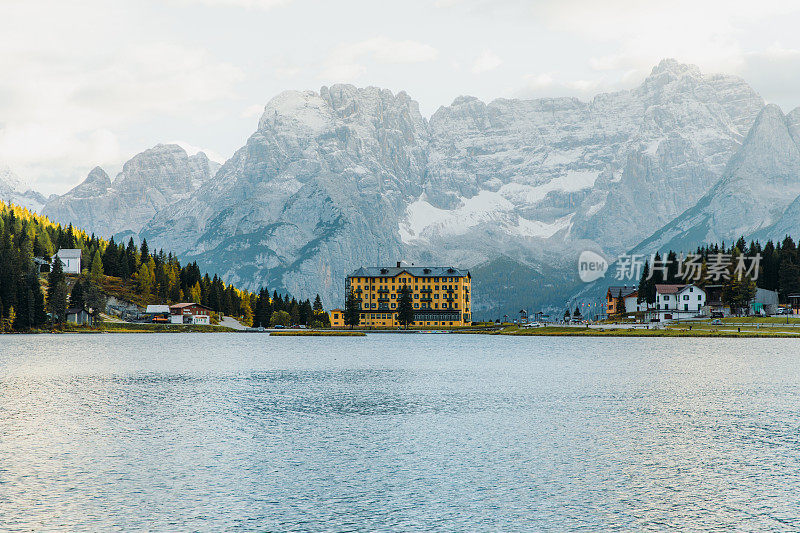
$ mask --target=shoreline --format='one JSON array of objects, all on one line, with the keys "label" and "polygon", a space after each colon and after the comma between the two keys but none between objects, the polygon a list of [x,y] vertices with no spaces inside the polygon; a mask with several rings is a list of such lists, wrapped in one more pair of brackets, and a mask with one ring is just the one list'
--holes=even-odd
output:
[{"label": "shoreline", "polygon": [[775,330],[776,326],[758,328],[757,324],[740,327],[734,326],[709,327],[695,326],[691,330],[684,327],[667,327],[655,329],[634,328],[547,326],[535,328],[520,328],[512,325],[501,329],[492,328],[480,329],[473,328],[445,329],[412,329],[406,330],[384,329],[325,329],[321,330],[293,329],[241,330],[218,325],[170,325],[109,322],[97,327],[69,326],[62,329],[1,333],[11,335],[60,334],[78,334],[167,333],[259,333],[279,337],[364,337],[369,334],[422,335],[438,334],[463,335],[487,335],[529,337],[578,337],[655,338],[800,338],[800,327],[795,331]]}]

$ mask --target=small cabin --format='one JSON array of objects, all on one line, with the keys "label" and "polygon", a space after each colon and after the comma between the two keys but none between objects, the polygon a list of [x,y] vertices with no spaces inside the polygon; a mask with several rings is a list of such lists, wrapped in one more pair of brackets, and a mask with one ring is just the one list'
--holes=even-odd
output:
[{"label": "small cabin", "polygon": [[66,322],[78,325],[86,325],[93,326],[95,322],[94,317],[90,312],[85,309],[77,308],[68,308],[66,312]]},{"label": "small cabin", "polygon": [[79,249],[61,249],[56,253],[56,257],[58,257],[62,263],[63,272],[69,274],[81,274],[81,255],[82,251]]}]

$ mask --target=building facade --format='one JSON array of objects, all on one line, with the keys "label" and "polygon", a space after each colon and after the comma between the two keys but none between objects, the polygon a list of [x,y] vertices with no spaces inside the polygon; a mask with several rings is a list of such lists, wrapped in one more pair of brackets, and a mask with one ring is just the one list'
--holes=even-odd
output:
[{"label": "building facade", "polygon": [[656,284],[656,302],[650,306],[648,313],[654,318],[661,320],[668,320],[694,317],[703,314],[703,310],[706,305],[706,292],[701,288],[692,284],[685,285],[667,284]]},{"label": "building facade", "polygon": [[329,310],[330,322],[332,328],[341,328],[345,326],[344,319],[344,310],[339,308],[335,309]]},{"label": "building facade", "polygon": [[398,319],[398,304],[401,288],[405,285],[411,289],[414,315],[413,327],[444,326],[462,326],[471,324],[471,275],[469,271],[456,269],[451,267],[428,267],[406,266],[398,262],[395,267],[383,267],[359,268],[346,279],[346,292],[352,290],[359,302],[360,312],[360,325],[368,327],[397,327],[401,325]]},{"label": "building facade", "polygon": [[210,316],[213,311],[209,308],[200,304],[191,303],[181,303],[169,306],[171,323],[176,324],[185,324],[210,325]]},{"label": "building facade", "polygon": [[[634,313],[647,310],[647,306],[645,302],[638,302],[638,288],[627,286],[612,286],[607,289],[606,302],[607,314],[609,317],[624,313]],[[624,303],[624,310],[616,308],[620,303],[620,297]]]},{"label": "building facade", "polygon": [[60,249],[56,254],[62,263],[63,272],[69,274],[81,274],[81,259],[82,251],[79,249]]}]

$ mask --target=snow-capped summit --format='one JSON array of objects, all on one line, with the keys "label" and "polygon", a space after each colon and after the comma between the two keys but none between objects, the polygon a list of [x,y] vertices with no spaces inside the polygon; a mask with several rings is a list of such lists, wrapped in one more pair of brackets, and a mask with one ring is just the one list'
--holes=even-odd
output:
[{"label": "snow-capped summit", "polygon": [[43,195],[32,190],[30,186],[7,166],[0,162],[0,200],[17,205],[38,213],[41,209],[46,200]]}]

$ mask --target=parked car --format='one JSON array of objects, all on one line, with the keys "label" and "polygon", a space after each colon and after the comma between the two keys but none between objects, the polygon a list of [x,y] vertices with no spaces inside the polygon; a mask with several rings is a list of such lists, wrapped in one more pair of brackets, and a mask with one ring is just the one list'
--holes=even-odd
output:
[{"label": "parked car", "polygon": [[274,329],[285,329],[285,326],[281,325],[282,324],[278,324],[274,326]]},{"label": "parked car", "polygon": [[719,319],[715,319],[711,321],[712,326],[713,325],[722,325],[722,321]]}]

